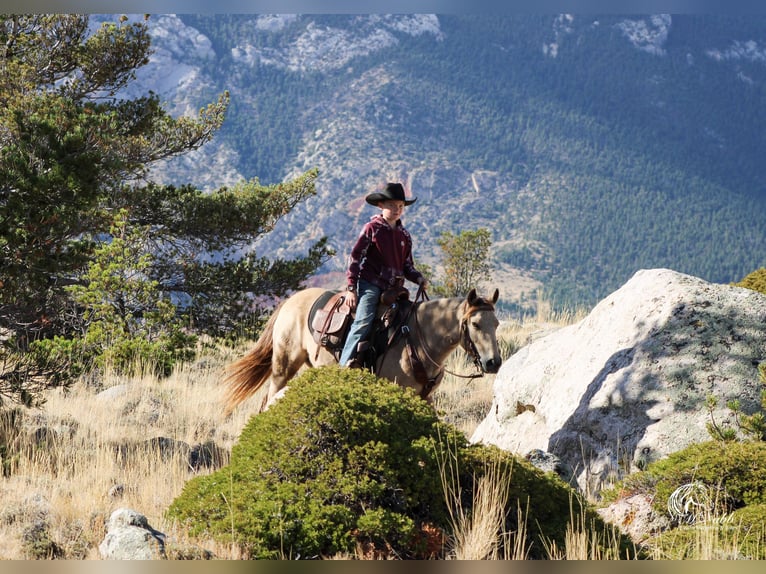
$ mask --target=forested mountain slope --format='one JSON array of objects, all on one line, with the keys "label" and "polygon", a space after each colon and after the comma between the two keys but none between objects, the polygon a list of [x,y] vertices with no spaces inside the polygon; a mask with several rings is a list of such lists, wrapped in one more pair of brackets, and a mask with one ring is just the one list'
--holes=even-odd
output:
[{"label": "forested mountain slope", "polygon": [[324,267],[328,275],[316,281],[335,284],[359,225],[375,212],[362,197],[383,180],[402,180],[419,200],[404,216],[415,238],[417,258],[432,265],[439,260],[438,237],[442,232],[487,227],[492,231],[494,269],[508,310],[529,304],[530,291],[541,284],[558,305],[592,305],[642,268],[666,267],[716,282],[736,281],[765,263],[764,174],[766,111],[766,18],[681,15],[634,16],[554,15],[152,15],[156,52],[134,88],[158,91],[176,112],[193,111],[221,91],[230,90],[232,104],[217,141],[182,162],[166,166],[163,177],[171,182],[204,181],[213,188],[243,177],[273,183],[317,166],[320,170],[316,196],[285,217],[257,247],[263,255],[302,253],[319,237],[327,234],[338,255]]}]

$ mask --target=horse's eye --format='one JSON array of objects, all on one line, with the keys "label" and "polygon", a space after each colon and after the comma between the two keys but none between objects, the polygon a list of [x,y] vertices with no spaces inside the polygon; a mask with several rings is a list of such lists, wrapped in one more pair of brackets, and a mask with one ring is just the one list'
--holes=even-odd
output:
[{"label": "horse's eye", "polygon": [[480,322],[476,321],[473,321],[471,324],[474,329],[479,330],[481,329],[481,325]]}]

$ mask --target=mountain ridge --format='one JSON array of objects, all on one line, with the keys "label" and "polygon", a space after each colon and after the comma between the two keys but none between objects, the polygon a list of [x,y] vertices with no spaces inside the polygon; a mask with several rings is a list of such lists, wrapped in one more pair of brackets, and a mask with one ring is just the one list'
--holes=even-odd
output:
[{"label": "mountain ridge", "polygon": [[[419,201],[406,212],[404,221],[415,237],[415,257],[431,266],[439,263],[438,234],[488,226],[493,235],[493,266],[507,310],[530,311],[540,288],[560,306],[592,305],[641,268],[667,267],[712,281],[736,281],[764,263],[756,248],[766,240],[766,225],[757,214],[765,201],[762,189],[766,74],[766,19],[664,15],[501,15],[162,15],[149,18],[156,49],[151,63],[138,74],[137,90],[158,89],[173,113],[190,113],[227,88],[233,103],[221,133],[212,144],[155,172],[164,182],[191,182],[210,189],[252,176],[270,184],[318,166],[317,194],[279,221],[274,231],[254,244],[260,254],[279,258],[304,253],[312,242],[326,234],[338,254],[321,269],[329,285],[337,281],[355,233],[375,209],[365,205],[362,197],[385,180],[402,180]],[[157,79],[179,76],[175,89]]]}]

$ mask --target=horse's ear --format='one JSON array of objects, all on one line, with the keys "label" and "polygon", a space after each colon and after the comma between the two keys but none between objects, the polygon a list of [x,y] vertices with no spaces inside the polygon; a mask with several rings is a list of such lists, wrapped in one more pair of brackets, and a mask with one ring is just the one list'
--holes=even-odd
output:
[{"label": "horse's ear", "polygon": [[472,288],[467,295],[466,298],[469,304],[473,304],[477,297],[476,289]]},{"label": "horse's ear", "polygon": [[492,303],[494,304],[498,301],[499,297],[499,290],[496,288],[492,297]]}]

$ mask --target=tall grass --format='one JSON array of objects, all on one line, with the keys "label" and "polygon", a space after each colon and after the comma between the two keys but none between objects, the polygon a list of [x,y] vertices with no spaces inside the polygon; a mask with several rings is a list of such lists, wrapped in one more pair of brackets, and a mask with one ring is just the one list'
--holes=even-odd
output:
[{"label": "tall grass", "polygon": [[[163,520],[164,511],[194,473],[183,450],[158,451],[148,440],[163,437],[193,445],[212,440],[226,450],[234,444],[249,415],[246,408],[224,420],[220,403],[220,369],[228,357],[223,356],[209,358],[206,363],[184,365],[164,380],[140,373],[133,377],[119,377],[109,374],[100,377],[97,384],[84,380],[69,389],[50,392],[44,405],[25,414],[22,427],[16,429],[11,451],[3,462],[9,475],[0,479],[0,559],[40,558],[29,554],[20,541],[32,523],[42,524],[52,539],[57,541],[65,556],[80,559],[99,559],[97,548],[104,536],[104,521],[118,507],[131,507],[146,515],[151,525],[161,531],[172,527]],[[183,542],[183,533],[166,532]]]},{"label": "tall grass", "polygon": [[620,550],[619,535],[617,528],[607,525],[602,533],[597,531],[594,524],[587,524],[584,512],[576,513],[570,503],[570,518],[565,535],[564,548],[558,548],[554,540],[544,544],[549,560],[618,560],[621,554]]},{"label": "tall grass", "polygon": [[523,560],[527,558],[528,552],[526,545],[526,521],[522,509],[517,509],[519,530],[510,532],[505,529],[506,510],[511,486],[511,470],[503,470],[500,465],[489,463],[486,474],[474,480],[471,509],[464,509],[455,458],[447,455],[440,468],[443,489],[452,525],[452,534],[445,558],[456,560],[493,560],[504,559]]}]

